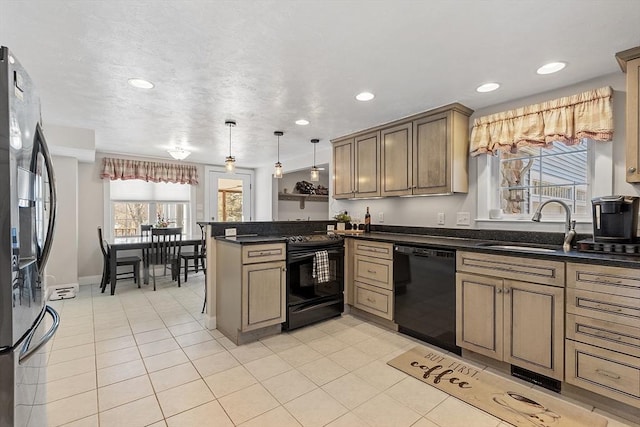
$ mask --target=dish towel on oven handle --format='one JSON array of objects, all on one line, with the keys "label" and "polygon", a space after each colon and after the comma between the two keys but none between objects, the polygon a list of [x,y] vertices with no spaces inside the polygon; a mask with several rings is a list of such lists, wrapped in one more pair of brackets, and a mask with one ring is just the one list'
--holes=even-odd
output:
[{"label": "dish towel on oven handle", "polygon": [[328,251],[316,251],[313,262],[312,277],[317,279],[318,283],[328,282],[330,279],[329,262]]}]

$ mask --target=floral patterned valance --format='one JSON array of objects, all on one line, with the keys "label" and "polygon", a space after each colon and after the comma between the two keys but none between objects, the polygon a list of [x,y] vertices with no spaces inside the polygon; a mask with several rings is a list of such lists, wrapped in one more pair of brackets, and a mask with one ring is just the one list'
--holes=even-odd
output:
[{"label": "floral patterned valance", "polygon": [[579,143],[581,139],[587,138],[598,141],[611,141],[613,137],[612,87],[604,87],[574,95],[478,118],[474,120],[470,140],[470,152],[473,157],[482,154],[494,154],[499,150],[517,151],[519,147],[528,146],[550,147],[555,140],[570,145]]},{"label": "floral patterned valance", "polygon": [[194,165],[189,165],[143,161],[119,159],[113,158],[104,158],[102,171],[100,177],[104,179],[117,180],[124,180],[137,179],[146,181],[188,184],[194,185],[198,184],[198,178],[197,169]]}]

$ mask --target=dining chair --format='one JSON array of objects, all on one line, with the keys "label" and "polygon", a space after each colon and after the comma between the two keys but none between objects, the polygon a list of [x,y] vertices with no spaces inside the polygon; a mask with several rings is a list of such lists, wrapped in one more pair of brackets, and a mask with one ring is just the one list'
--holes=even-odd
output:
[{"label": "dining chair", "polygon": [[[194,271],[197,273],[201,267],[206,277],[206,267],[205,263],[206,259],[206,251],[205,228],[200,224],[202,238],[199,245],[194,245],[192,249],[183,250],[180,254],[179,264],[179,268],[184,271],[184,281],[187,282],[188,275],[188,271]],[[180,284],[180,273],[179,271],[178,283]],[[191,267],[189,267],[189,261],[192,261]]]},{"label": "dining chair", "polygon": [[133,278],[134,282],[138,284],[138,288],[140,288],[140,265],[141,259],[137,256],[132,256],[118,257],[117,262],[117,267],[124,266],[131,266],[133,270],[120,273],[117,273],[115,278],[110,278],[110,250],[103,236],[102,226],[97,226],[100,247],[103,257],[103,270],[101,282],[101,292],[104,293],[107,284],[114,280],[114,285],[112,288],[112,295],[114,292],[116,283],[118,279]]},{"label": "dining chair", "polygon": [[141,224],[140,227],[140,235],[143,237],[150,237],[151,235],[151,231],[153,227],[153,225],[151,224]]},{"label": "dining chair", "polygon": [[[144,249],[144,255],[147,265],[151,271],[153,279],[154,292],[156,289],[156,281],[155,266],[163,266],[164,270],[163,276],[167,274],[167,266],[170,271],[172,280],[179,279],[181,245],[182,243],[182,227],[162,228],[155,227],[151,229],[151,241],[149,246]],[[177,285],[180,286],[179,280]]]}]

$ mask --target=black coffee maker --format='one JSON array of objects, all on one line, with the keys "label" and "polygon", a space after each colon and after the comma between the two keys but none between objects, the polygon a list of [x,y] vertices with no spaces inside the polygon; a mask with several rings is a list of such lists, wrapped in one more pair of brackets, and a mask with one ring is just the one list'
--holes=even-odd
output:
[{"label": "black coffee maker", "polygon": [[633,243],[636,241],[639,204],[640,197],[631,196],[614,195],[598,197],[592,199],[593,222],[593,231],[594,241],[599,242],[608,242]]}]

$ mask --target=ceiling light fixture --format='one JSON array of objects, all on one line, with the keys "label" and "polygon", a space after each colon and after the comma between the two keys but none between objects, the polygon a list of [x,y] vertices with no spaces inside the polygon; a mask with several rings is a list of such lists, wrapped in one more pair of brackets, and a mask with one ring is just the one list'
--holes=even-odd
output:
[{"label": "ceiling light fixture", "polygon": [[319,143],[319,139],[311,139],[311,143],[313,144],[313,165],[310,171],[310,181],[313,182],[318,182],[319,180],[319,170],[316,166],[316,144]]},{"label": "ceiling light fixture", "polygon": [[367,92],[362,92],[358,94],[357,94],[355,98],[359,101],[369,101],[373,99],[374,99],[375,95],[373,93]]},{"label": "ceiling light fixture", "polygon": [[142,79],[136,78],[132,78],[128,80],[128,83],[132,86],[136,88],[145,89],[151,89],[155,86],[152,82]]},{"label": "ceiling light fixture", "polygon": [[279,160],[279,139],[281,135],[282,137],[284,133],[281,131],[275,131],[274,133],[277,137],[277,162],[275,163],[274,178],[278,178],[278,179],[282,178],[283,173],[283,169],[282,165]]},{"label": "ceiling light fixture", "polygon": [[557,72],[565,68],[567,64],[564,62],[551,62],[544,65],[537,69],[537,74],[543,75],[550,74]]},{"label": "ceiling light fixture", "polygon": [[302,126],[305,126],[309,124],[309,121],[305,119],[298,119],[300,120],[296,120],[295,124]]},{"label": "ceiling light fixture", "polygon": [[191,152],[186,150],[181,147],[175,147],[175,148],[168,150],[168,152],[174,159],[179,160],[183,160],[191,154]]},{"label": "ceiling light fixture", "polygon": [[477,92],[484,93],[493,91],[499,88],[500,84],[493,82],[489,83],[486,83],[479,86],[476,90]]},{"label": "ceiling light fixture", "polygon": [[235,159],[236,158],[231,155],[231,129],[236,126],[236,122],[232,120],[227,120],[226,122],[225,120],[225,125],[229,127],[229,156],[226,157],[225,162],[225,168],[228,173],[234,173],[235,169]]}]

